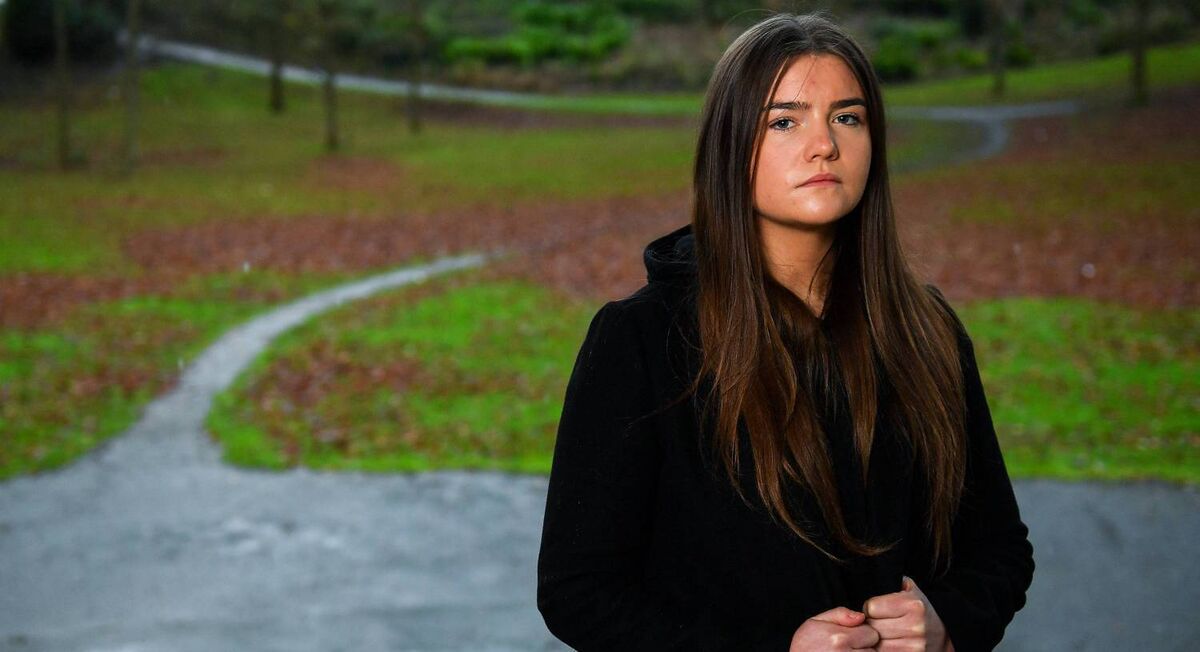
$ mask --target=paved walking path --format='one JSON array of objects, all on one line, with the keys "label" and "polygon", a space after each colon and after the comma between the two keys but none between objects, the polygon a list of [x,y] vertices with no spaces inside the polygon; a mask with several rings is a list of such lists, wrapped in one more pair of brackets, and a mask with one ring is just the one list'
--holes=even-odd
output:
[{"label": "paved walking path", "polygon": [[[1009,123],[1016,119],[1072,114],[1079,110],[1080,104],[1074,101],[1052,101],[1013,105],[898,107],[888,110],[888,118],[900,120],[919,120],[966,123],[979,129],[982,136],[978,142],[960,144],[960,150],[938,163],[954,164],[998,155],[1006,146],[1009,138]],[[139,41],[139,49],[147,54],[267,76],[272,65],[265,59],[204,46],[145,35]],[[539,94],[470,88],[427,83],[420,85],[419,92],[422,97],[445,100],[474,102],[504,106],[535,108],[561,98]],[[352,74],[338,74],[335,84],[341,88],[391,95],[408,95],[410,88],[409,82]],[[282,67],[285,80],[308,84],[319,84],[324,78],[320,70],[289,64]]]},{"label": "paved walking path", "polygon": [[[527,651],[564,649],[546,631],[534,604],[536,555],[546,488],[545,478],[494,473],[445,472],[408,475],[249,471],[223,466],[202,424],[213,398],[279,333],[332,306],[446,271],[483,264],[484,257],[468,255],[375,277],[291,303],[226,334],[185,371],[178,389],[152,403],[132,430],[64,470],[0,483],[0,651],[177,652],[224,650],[310,652],[381,650],[432,651]],[[1193,605],[1200,604],[1200,566],[1194,559],[1200,534],[1200,491],[1152,483],[1128,485],[1017,481],[1017,495],[1031,529],[1038,568],[1028,604],[1015,621],[1001,650],[1183,650],[1200,636]],[[992,111],[984,121],[1010,120]]]}]

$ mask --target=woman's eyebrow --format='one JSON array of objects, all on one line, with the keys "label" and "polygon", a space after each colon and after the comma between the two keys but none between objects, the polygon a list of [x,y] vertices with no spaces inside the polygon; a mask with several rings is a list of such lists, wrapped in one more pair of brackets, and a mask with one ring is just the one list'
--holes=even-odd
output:
[{"label": "woman's eyebrow", "polygon": [[[764,111],[783,110],[791,110],[804,111],[811,108],[811,104],[805,101],[774,102],[765,107]],[[835,110],[852,106],[861,106],[866,108],[866,103],[864,99],[855,97],[837,100],[831,103],[830,108]]]}]

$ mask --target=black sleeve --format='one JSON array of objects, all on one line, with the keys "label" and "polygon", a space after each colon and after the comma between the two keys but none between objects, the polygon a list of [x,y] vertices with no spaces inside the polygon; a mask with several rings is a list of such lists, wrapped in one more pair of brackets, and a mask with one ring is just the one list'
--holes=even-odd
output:
[{"label": "black sleeve", "polygon": [[[957,324],[966,403],[967,469],[963,498],[952,525],[953,549],[950,566],[946,574],[929,581],[921,587],[944,624],[957,652],[990,651],[999,643],[1008,624],[1025,603],[1035,566],[1027,525],[1022,521],[994,428],[977,365],[973,344],[959,320]],[[938,299],[945,303],[939,292],[934,292]]]},{"label": "black sleeve", "polygon": [[736,649],[705,624],[712,619],[645,579],[645,560],[653,525],[662,451],[650,419],[639,419],[654,410],[643,339],[635,321],[622,304],[609,303],[596,314],[579,353],[567,389],[554,452],[538,564],[537,604],[551,633],[578,650],[703,650]]}]

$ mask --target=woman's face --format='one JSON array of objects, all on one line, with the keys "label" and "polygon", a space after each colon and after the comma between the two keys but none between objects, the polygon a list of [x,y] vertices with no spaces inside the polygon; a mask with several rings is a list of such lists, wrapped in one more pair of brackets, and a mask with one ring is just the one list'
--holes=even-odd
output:
[{"label": "woman's face", "polygon": [[872,153],[864,93],[851,70],[839,56],[826,54],[801,55],[788,64],[773,97],[766,105],[766,129],[755,158],[754,207],[759,219],[794,228],[826,227],[850,212],[859,202],[867,181]]}]

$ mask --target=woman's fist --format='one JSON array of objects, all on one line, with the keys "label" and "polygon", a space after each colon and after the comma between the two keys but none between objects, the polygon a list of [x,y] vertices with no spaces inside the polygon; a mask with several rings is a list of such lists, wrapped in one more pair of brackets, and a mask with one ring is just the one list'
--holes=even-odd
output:
[{"label": "woman's fist", "polygon": [[809,618],[795,631],[788,652],[843,652],[851,650],[872,650],[880,641],[880,635],[865,623],[866,617],[863,613],[843,607],[837,607]]},{"label": "woman's fist", "polygon": [[944,652],[947,648],[947,637],[944,625],[924,593],[918,588],[913,580],[905,576],[902,581],[902,588],[900,592],[873,597],[864,602],[863,612],[866,616],[865,623],[877,632],[880,638],[876,650],[880,652]]}]

